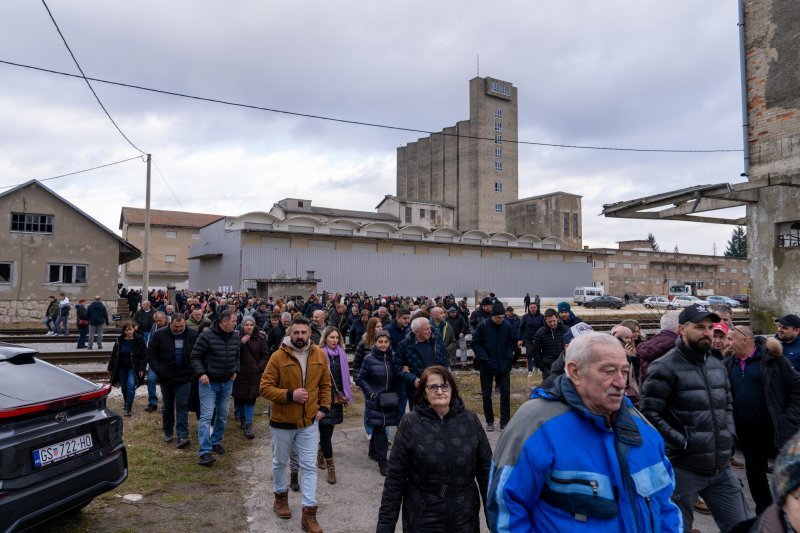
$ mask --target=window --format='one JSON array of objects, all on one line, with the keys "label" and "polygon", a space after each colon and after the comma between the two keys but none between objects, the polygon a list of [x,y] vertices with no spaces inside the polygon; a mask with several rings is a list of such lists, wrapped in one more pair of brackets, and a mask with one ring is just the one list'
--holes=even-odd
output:
[{"label": "window", "polygon": [[299,208],[303,208],[304,206],[304,201],[298,201],[297,203],[297,207]]},{"label": "window", "polygon": [[420,209],[419,211],[419,215],[420,219],[425,219],[425,209]]},{"label": "window", "polygon": [[662,265],[660,264],[655,264],[654,267],[655,270],[662,270]]},{"label": "window", "polygon": [[496,203],[495,206],[495,211],[498,215],[499,214],[503,213],[503,204],[499,203]]},{"label": "window", "polygon": [[498,158],[502,158],[503,152],[502,148],[496,147],[495,150],[495,157]]},{"label": "window", "polygon": [[629,263],[624,263],[623,266],[624,269],[631,269],[632,267],[633,266]]},{"label": "window", "polygon": [[494,113],[495,120],[496,119],[502,119],[502,109],[500,108],[495,108]]},{"label": "window", "polygon": [[429,213],[431,221],[433,221],[435,222],[437,214],[438,213],[434,210],[430,210]]},{"label": "window", "polygon": [[53,233],[53,215],[49,215],[28,213],[12,213],[11,231],[42,233]]},{"label": "window", "polygon": [[609,268],[614,268],[616,267],[616,263],[614,262],[609,262],[608,265]]},{"label": "window", "polygon": [[13,284],[12,273],[13,272],[12,267],[13,263],[9,262],[0,262],[0,284]]},{"label": "window", "polygon": [[564,212],[566,213],[563,213],[563,226],[564,236],[568,238],[570,234],[569,230],[570,218],[569,213]]},{"label": "window", "polygon": [[639,269],[642,270],[646,270],[647,268],[647,264],[643,263],[640,263],[639,265]]},{"label": "window", "polygon": [[739,273],[738,272],[737,268],[731,268],[730,272],[733,274]]},{"label": "window", "polygon": [[573,237],[578,239],[579,235],[578,214],[574,213],[576,214],[573,214]]},{"label": "window", "polygon": [[506,83],[495,81],[491,81],[491,91],[506,96],[510,96],[511,94],[510,86]]},{"label": "window", "polygon": [[778,234],[777,247],[800,247],[800,221],[795,222],[789,222],[778,224]]},{"label": "window", "polygon": [[87,284],[87,265],[67,264],[48,264],[48,272],[47,283],[76,284]]},{"label": "window", "polygon": [[498,121],[495,121],[494,128],[495,131],[502,131],[502,122]]},{"label": "window", "polygon": [[410,207],[405,207],[405,223],[411,223],[412,219],[412,208]]},{"label": "window", "polygon": [[502,193],[503,191],[503,186],[502,182],[495,182],[495,192],[498,193]]},{"label": "window", "polygon": [[727,272],[727,268],[725,267],[719,267],[719,271],[720,273],[724,273]]},{"label": "window", "polygon": [[494,139],[495,144],[502,144],[502,135],[498,134],[495,134],[495,141]]},{"label": "window", "polygon": [[495,163],[495,171],[500,172],[504,171],[503,170],[503,165],[502,161],[498,160],[496,160]]},{"label": "window", "polygon": [[166,238],[175,239],[177,238],[177,231],[174,231],[169,230],[165,231],[165,236]]},{"label": "window", "polygon": [[623,254],[623,256],[632,256],[632,252],[628,251],[624,251]]},{"label": "window", "polygon": [[193,240],[199,240],[200,236],[200,233],[198,232],[193,232],[191,236]]},{"label": "window", "polygon": [[165,263],[176,263],[176,256],[174,255],[165,255],[164,259]]}]

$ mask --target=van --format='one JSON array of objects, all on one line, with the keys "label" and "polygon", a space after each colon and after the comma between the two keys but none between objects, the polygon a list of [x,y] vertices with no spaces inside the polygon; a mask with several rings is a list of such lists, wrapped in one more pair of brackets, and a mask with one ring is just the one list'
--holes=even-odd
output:
[{"label": "van", "polygon": [[603,287],[576,287],[574,291],[573,303],[576,305],[580,305],[597,297],[605,295]]}]

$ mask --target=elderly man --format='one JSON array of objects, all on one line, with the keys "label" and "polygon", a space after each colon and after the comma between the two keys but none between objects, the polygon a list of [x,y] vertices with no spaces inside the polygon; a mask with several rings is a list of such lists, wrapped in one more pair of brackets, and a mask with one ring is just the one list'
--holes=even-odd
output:
[{"label": "elderly man", "polygon": [[154,322],[154,316],[155,312],[152,308],[149,300],[142,301],[141,308],[134,314],[134,321],[137,323],[136,330],[143,335],[145,343],[148,343]]},{"label": "elderly man", "polygon": [[310,331],[311,340],[314,344],[319,345],[322,333],[326,326],[326,312],[320,308],[312,312]]},{"label": "elderly man", "polygon": [[279,518],[290,519],[292,514],[288,504],[288,493],[286,469],[292,447],[296,446],[299,455],[302,495],[302,511],[301,526],[303,530],[315,533],[323,532],[316,520],[317,506],[316,490],[317,480],[316,458],[319,440],[319,420],[330,412],[331,392],[331,380],[327,365],[327,357],[320,347],[310,342],[310,325],[304,318],[296,318],[292,322],[288,332],[279,349],[272,354],[260,381],[260,394],[271,403],[270,425],[272,437],[272,472],[275,501],[273,510]]},{"label": "elderly man", "polygon": [[455,363],[455,359],[458,346],[454,332],[445,318],[445,312],[443,308],[439,307],[434,307],[430,309],[430,322],[432,327],[441,338],[448,353],[451,365]]},{"label": "elderly man", "polygon": [[736,436],[733,415],[733,405],[727,371],[722,362],[709,355],[714,326],[721,318],[701,305],[692,305],[682,310],[679,316],[678,339],[673,350],[651,363],[641,391],[640,410],[661,433],[675,472],[676,485],[674,497],[683,515],[685,532],[689,533],[692,528],[694,507],[698,494],[704,499],[720,531],[728,531],[748,517],[740,483],[730,468],[730,453]]},{"label": "elderly man", "polygon": [[768,461],[796,431],[800,423],[800,376],[786,358],[782,356],[782,347],[777,339],[754,338],[751,329],[745,326],[733,326],[728,333],[731,355],[724,362],[728,372],[733,400],[733,410],[739,447],[744,454],[748,484],[759,515],[774,501],[767,477]]},{"label": "elderly man", "polygon": [[666,455],[662,438],[623,395],[630,367],[624,350],[619,341],[607,334],[588,332],[572,340],[566,354],[566,373],[557,377],[551,390],[535,389],[530,400],[520,408],[499,440],[493,461],[488,498],[489,528],[495,532],[554,532],[578,529],[595,532],[632,532],[677,531],[682,527],[680,511],[670,499],[673,489],[672,468]]},{"label": "elderly man", "polygon": [[[449,358],[441,337],[432,330],[429,319],[422,317],[417,317],[411,323],[411,334],[401,341],[394,359],[394,373],[406,386],[407,398],[414,398],[414,391],[419,383],[419,378],[424,370],[430,366],[439,365],[449,367]],[[414,409],[413,401],[409,401],[410,410]],[[405,407],[401,406],[401,413]]]},{"label": "elderly man", "polygon": [[187,448],[190,443],[188,436],[188,405],[193,373],[190,357],[198,335],[196,331],[187,327],[183,314],[176,314],[169,326],[156,331],[152,336],[147,347],[147,360],[150,368],[158,377],[162,394],[163,407],[162,414],[162,428],[165,442],[172,442],[175,428],[177,430],[177,449]]},{"label": "elderly man", "polygon": [[788,314],[776,321],[777,327],[777,338],[782,342],[784,356],[791,362],[798,371],[800,371],[800,316],[793,314]]},{"label": "elderly man", "polygon": [[[211,451],[222,456],[225,452],[222,443],[227,420],[233,383],[239,372],[240,335],[235,329],[237,320],[235,312],[226,309],[215,322],[198,337],[191,355],[191,361],[194,372],[199,379],[200,418],[198,422],[199,458],[198,463],[202,466],[211,466],[215,461]],[[213,433],[211,431],[211,420],[216,411]]]},{"label": "elderly man", "polygon": [[499,388],[500,396],[500,430],[503,431],[510,418],[510,374],[514,359],[513,349],[517,339],[514,328],[505,320],[505,309],[501,302],[497,301],[492,305],[491,317],[480,323],[473,334],[472,345],[475,356],[475,366],[480,372],[480,381],[482,398],[487,431],[494,431],[494,414],[492,400],[493,382]]}]

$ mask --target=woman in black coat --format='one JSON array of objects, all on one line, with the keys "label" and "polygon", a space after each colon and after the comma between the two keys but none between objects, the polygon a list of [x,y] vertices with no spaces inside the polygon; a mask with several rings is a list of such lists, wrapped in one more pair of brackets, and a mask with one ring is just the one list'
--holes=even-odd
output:
[{"label": "woman in black coat", "polygon": [[385,427],[397,425],[400,419],[399,405],[381,407],[380,394],[396,394],[397,380],[392,371],[393,367],[393,357],[391,349],[391,339],[387,332],[380,331],[376,334],[374,345],[370,353],[365,357],[357,377],[357,383],[364,393],[365,397],[365,425],[371,429],[371,433],[369,449],[369,457],[378,462],[380,473],[385,476],[387,471],[387,461],[388,439]]},{"label": "woman in black coat", "polygon": [[378,518],[377,533],[394,532],[401,506],[403,511],[403,531],[474,532],[480,532],[480,499],[485,507],[492,454],[490,445],[478,416],[464,407],[452,374],[443,366],[432,366],[423,371],[415,397],[416,408],[403,417],[395,437]]},{"label": "woman in black coat", "polygon": [[144,383],[144,378],[146,367],[146,346],[142,336],[135,332],[134,324],[126,321],[122,326],[122,334],[116,339],[107,368],[112,386],[119,384],[122,390],[124,405],[124,416],[131,416],[132,407],[134,400],[136,388]]},{"label": "woman in black coat", "polygon": [[260,396],[259,389],[262,374],[267,365],[270,356],[265,335],[257,329],[255,319],[251,316],[244,316],[241,326],[240,355],[240,371],[233,384],[232,393],[235,405],[238,409],[239,420],[245,436],[249,439],[254,439],[252,428],[256,399]]}]

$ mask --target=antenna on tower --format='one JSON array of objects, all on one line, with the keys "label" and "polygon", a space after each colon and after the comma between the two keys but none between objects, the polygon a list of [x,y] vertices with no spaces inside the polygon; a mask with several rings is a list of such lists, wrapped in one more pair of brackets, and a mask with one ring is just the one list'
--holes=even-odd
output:
[{"label": "antenna on tower", "polygon": [[480,54],[476,55],[477,69],[477,76],[480,77],[480,62],[479,55]]}]

